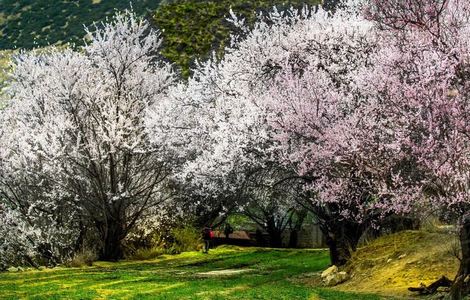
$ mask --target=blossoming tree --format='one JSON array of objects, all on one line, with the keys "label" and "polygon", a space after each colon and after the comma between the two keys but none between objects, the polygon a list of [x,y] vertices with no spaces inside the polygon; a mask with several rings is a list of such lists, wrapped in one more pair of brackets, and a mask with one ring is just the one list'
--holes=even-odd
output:
[{"label": "blossoming tree", "polygon": [[382,120],[389,120],[394,142],[400,145],[401,154],[414,161],[418,176],[413,178],[409,173],[402,171],[396,179],[409,189],[413,189],[416,196],[405,200],[399,195],[395,195],[395,208],[400,209],[402,204],[412,200],[413,204],[436,209],[443,213],[453,213],[457,215],[460,232],[461,255],[460,267],[452,289],[452,299],[459,299],[470,292],[470,288],[465,280],[470,272],[470,227],[468,194],[469,144],[469,62],[470,7],[467,1],[439,0],[398,2],[399,1],[371,1],[373,5],[366,10],[368,16],[384,29],[381,49],[373,60],[372,68],[363,74],[366,91],[382,105]]},{"label": "blossoming tree", "polygon": [[22,54],[17,57],[9,93],[12,99],[1,112],[0,147],[0,184],[2,206],[23,218],[38,230],[45,230],[30,217],[37,214],[39,218],[66,228],[77,228],[66,224],[73,219],[83,220],[95,228],[100,238],[100,258],[109,260],[121,258],[123,254],[121,243],[129,231],[146,211],[164,201],[166,184],[170,173],[172,160],[165,146],[168,134],[153,137],[152,143],[144,126],[147,109],[158,102],[174,79],[170,66],[159,61],[154,53],[161,41],[157,32],[151,30],[147,22],[135,18],[131,12],[117,15],[110,23],[99,25],[95,31],[87,31],[91,39],[81,51],[59,50],[41,54]]},{"label": "blossoming tree", "polygon": [[[376,48],[377,43],[372,24],[361,16],[355,1],[331,14],[320,8],[305,9],[301,11],[275,12],[261,18],[251,29],[233,15],[231,20],[239,29],[240,35],[232,37],[234,42],[221,61],[210,60],[197,68],[193,77],[169,94],[168,104],[177,114],[194,117],[178,124],[184,137],[180,143],[190,150],[194,158],[186,163],[186,174],[209,190],[219,191],[222,185],[229,191],[245,186],[252,187],[261,174],[271,174],[269,170],[284,170],[271,179],[264,177],[263,182],[283,181],[292,177],[303,181],[304,191],[309,191],[308,206],[322,221],[325,234],[330,238],[333,263],[342,264],[348,257],[350,248],[354,248],[362,232],[377,216],[378,203],[376,195],[380,193],[384,170],[388,165],[380,165],[380,156],[371,148],[365,155],[357,155],[363,149],[368,149],[365,142],[356,137],[356,130],[360,130],[362,139],[368,137],[368,131],[373,125],[373,121],[358,122],[368,113],[361,110],[361,93],[356,86],[354,74],[369,64],[369,58]],[[373,157],[373,161],[365,167],[362,163]],[[370,171],[379,166],[381,171]],[[270,184],[274,192],[276,184]],[[286,178],[278,178],[281,173]],[[298,205],[294,200],[292,206]]]}]

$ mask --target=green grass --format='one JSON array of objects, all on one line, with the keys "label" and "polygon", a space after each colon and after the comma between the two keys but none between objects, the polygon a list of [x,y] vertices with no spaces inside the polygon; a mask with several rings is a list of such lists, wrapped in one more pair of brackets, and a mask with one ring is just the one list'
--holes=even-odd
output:
[{"label": "green grass", "polygon": [[[0,273],[0,298],[5,299],[64,299],[117,298],[138,299],[311,299],[372,300],[381,298],[372,295],[345,293],[308,284],[306,278],[313,278],[328,265],[328,257],[326,251],[308,250],[276,250],[256,248],[221,248],[210,251],[208,255],[197,252],[189,252],[173,256],[165,256],[155,260],[134,262],[126,261],[117,263],[97,262],[93,267],[73,268],[58,268],[39,271],[31,271]],[[201,273],[226,269],[246,270],[244,273],[225,275],[205,275]]]}]

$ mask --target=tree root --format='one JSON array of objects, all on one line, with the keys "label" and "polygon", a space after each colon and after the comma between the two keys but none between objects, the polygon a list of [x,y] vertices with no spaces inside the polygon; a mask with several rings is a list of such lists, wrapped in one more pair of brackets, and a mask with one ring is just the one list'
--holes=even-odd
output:
[{"label": "tree root", "polygon": [[453,281],[444,276],[441,277],[441,278],[427,286],[421,284],[420,287],[409,287],[408,290],[412,292],[416,292],[420,295],[428,295],[436,293],[437,289],[440,287],[451,287],[453,283]]}]

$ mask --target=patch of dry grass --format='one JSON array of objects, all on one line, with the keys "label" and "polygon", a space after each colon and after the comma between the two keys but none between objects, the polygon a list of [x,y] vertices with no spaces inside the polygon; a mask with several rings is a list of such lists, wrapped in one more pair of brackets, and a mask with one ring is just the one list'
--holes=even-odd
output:
[{"label": "patch of dry grass", "polygon": [[354,255],[350,263],[346,268],[352,279],[336,288],[345,291],[368,292],[385,295],[404,296],[412,295],[406,288],[413,286],[419,286],[420,283],[429,284],[444,275],[451,279],[455,276],[458,268],[458,261],[455,254],[456,236],[448,231],[438,230],[433,232],[425,231],[406,231],[378,238],[358,250]]}]

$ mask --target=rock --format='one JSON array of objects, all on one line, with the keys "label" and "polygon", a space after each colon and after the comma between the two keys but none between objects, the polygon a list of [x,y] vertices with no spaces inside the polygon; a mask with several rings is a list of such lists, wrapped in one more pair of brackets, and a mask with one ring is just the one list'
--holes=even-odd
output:
[{"label": "rock", "polygon": [[468,283],[470,280],[470,275],[467,275],[464,280],[464,283]]},{"label": "rock", "polygon": [[338,267],[334,265],[322,272],[321,276],[323,283],[327,286],[334,286],[339,284],[347,280],[348,279],[348,275],[347,273],[343,271],[339,272]]},{"label": "rock", "polygon": [[398,259],[402,259],[406,257],[408,255],[405,254],[403,254],[399,256]]},{"label": "rock", "polygon": [[338,272],[338,267],[334,265],[330,267],[322,272],[321,277],[323,279],[327,278],[329,276]]},{"label": "rock", "polygon": [[343,272],[339,272],[338,271],[337,276],[339,280],[339,283],[342,283],[346,281],[346,279],[347,281],[349,277],[347,273],[348,272],[341,271]]},{"label": "rock", "polygon": [[323,281],[326,286],[335,286],[346,281],[348,278],[348,274],[345,272],[336,272],[338,273],[333,273],[326,277]]},{"label": "rock", "polygon": [[17,272],[20,270],[18,268],[14,267],[10,267],[6,270],[9,272]]},{"label": "rock", "polygon": [[387,261],[387,263],[393,262],[392,261],[392,259],[390,257]]},{"label": "rock", "polygon": [[440,286],[442,287],[438,287],[436,291],[436,292],[443,293],[449,293],[450,291],[450,287],[444,287]]}]

